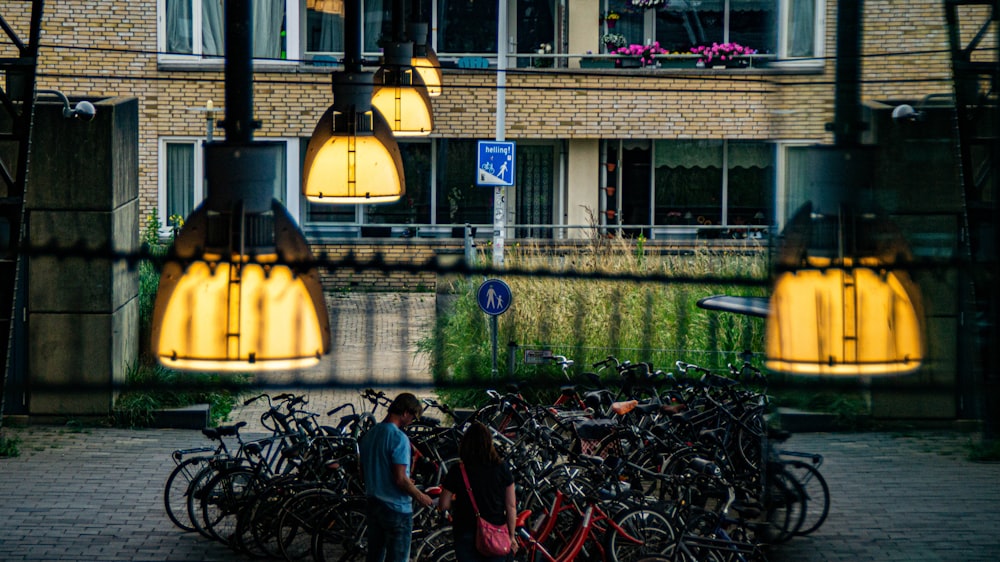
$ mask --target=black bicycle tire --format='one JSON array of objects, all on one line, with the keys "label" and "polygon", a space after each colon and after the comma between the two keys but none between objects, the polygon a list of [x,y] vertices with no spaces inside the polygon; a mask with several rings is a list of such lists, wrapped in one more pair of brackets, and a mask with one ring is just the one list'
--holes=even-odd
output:
[{"label": "black bicycle tire", "polygon": [[317,562],[353,562],[363,560],[367,551],[367,529],[366,500],[361,497],[346,497],[327,512],[317,525],[312,537],[312,557]]},{"label": "black bicycle tire", "polygon": [[[830,502],[830,492],[828,484],[818,469],[812,464],[797,460],[783,461],[786,466],[795,469],[789,473],[803,486],[806,498],[805,521],[802,526],[795,535],[803,536],[813,533],[822,526],[829,514]],[[803,470],[810,474],[806,477],[802,477],[794,470]]]},{"label": "black bicycle tire", "polygon": [[[191,522],[190,516],[187,510],[187,500],[192,480],[201,470],[201,466],[196,470],[191,470],[193,465],[201,465],[208,462],[211,457],[191,457],[174,466],[165,483],[163,497],[165,511],[170,521],[177,527],[186,532],[196,532],[197,530]],[[182,508],[176,508],[171,505],[178,498],[183,502]],[[184,478],[182,483],[178,478]],[[182,512],[183,518],[178,514]]]},{"label": "black bicycle tire", "polygon": [[286,561],[304,560],[311,556],[313,551],[313,535],[321,520],[332,510],[337,510],[344,497],[338,493],[324,488],[312,488],[298,491],[284,502],[277,519],[277,539],[279,550]]},{"label": "black bicycle tire", "polygon": [[[611,526],[607,529],[605,538],[606,544],[605,551],[609,557],[609,562],[636,562],[648,556],[667,556],[671,554],[676,544],[676,531],[667,516],[661,512],[647,507],[627,509],[619,514],[612,520],[633,538],[642,540],[642,544],[634,544]],[[622,556],[626,552],[631,552],[630,556]]]},{"label": "black bicycle tire", "polygon": [[767,514],[767,520],[770,525],[769,530],[768,542],[772,544],[783,543],[790,539],[802,525],[806,509],[805,500],[805,493],[800,484],[790,475],[786,473],[780,463],[769,463],[767,477],[768,481],[767,496],[765,503]]},{"label": "black bicycle tire", "polygon": [[239,546],[233,540],[237,529],[240,512],[246,508],[256,489],[260,490],[259,476],[253,469],[238,467],[219,472],[205,488],[205,493],[201,503],[203,518],[207,530],[213,539],[233,547]]}]

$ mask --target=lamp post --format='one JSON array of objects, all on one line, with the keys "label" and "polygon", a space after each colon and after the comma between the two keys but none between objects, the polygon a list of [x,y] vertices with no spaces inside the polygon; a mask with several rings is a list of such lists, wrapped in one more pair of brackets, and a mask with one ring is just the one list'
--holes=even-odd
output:
[{"label": "lamp post", "polygon": [[[505,118],[508,22],[506,0],[498,0],[497,68],[496,89],[495,140],[499,142],[505,140]],[[504,248],[506,224],[506,187],[498,184],[494,189],[494,202],[493,263],[494,267],[504,267]]]}]

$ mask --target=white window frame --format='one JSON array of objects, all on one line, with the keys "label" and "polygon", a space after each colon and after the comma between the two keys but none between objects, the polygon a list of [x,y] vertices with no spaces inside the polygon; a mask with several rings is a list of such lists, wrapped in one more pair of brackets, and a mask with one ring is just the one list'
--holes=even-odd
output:
[{"label": "white window frame", "polygon": [[[192,54],[167,53],[166,16],[166,0],[157,0],[157,43],[158,63],[173,68],[222,68],[224,64],[224,56],[206,58],[202,58],[201,31],[201,0],[192,0]],[[286,59],[279,61],[275,60],[255,61],[254,66],[261,69],[280,68],[299,64],[301,51],[300,23],[305,11],[305,4],[300,0],[285,0]]]},{"label": "white window frame", "polygon": [[779,0],[779,20],[777,60],[771,62],[769,66],[779,66],[785,68],[820,68],[824,66],[826,30],[826,0],[815,0],[814,31],[815,51],[811,57],[801,58],[789,57],[787,51],[788,33],[791,26],[789,21],[790,13],[790,0]]},{"label": "white window frame", "polygon": [[[205,184],[204,151],[202,147],[206,137],[180,136],[176,137],[160,137],[158,145],[158,172],[157,211],[162,223],[160,231],[161,236],[170,236],[171,230],[167,213],[167,144],[189,144],[194,146],[194,161],[193,172],[195,177],[193,199],[193,207],[197,208],[205,199]],[[285,143],[285,171],[286,187],[284,197],[284,205],[293,218],[299,221],[300,213],[300,192],[301,172],[300,167],[299,140],[296,136],[292,138],[260,138],[256,140]]]}]

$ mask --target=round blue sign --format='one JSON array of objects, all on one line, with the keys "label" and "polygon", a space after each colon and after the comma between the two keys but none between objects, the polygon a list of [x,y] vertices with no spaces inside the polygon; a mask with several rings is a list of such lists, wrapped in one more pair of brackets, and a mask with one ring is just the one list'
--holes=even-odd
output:
[{"label": "round blue sign", "polygon": [[504,313],[510,306],[512,299],[512,293],[510,288],[504,281],[496,279],[489,279],[482,283],[479,288],[477,294],[477,300],[480,308],[486,313],[492,315],[499,315]]}]

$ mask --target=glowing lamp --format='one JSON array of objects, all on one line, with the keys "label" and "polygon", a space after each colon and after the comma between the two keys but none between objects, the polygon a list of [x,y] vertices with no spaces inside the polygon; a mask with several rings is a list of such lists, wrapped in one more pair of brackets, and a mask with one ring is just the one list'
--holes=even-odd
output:
[{"label": "glowing lamp", "polygon": [[412,42],[393,42],[384,47],[384,64],[374,75],[374,92],[370,103],[386,120],[395,136],[425,136],[430,134],[433,128],[433,115],[427,90],[419,73],[411,66],[412,54]]},{"label": "glowing lamp", "polygon": [[305,157],[302,188],[303,194],[310,202],[335,204],[386,203],[397,201],[406,191],[401,155],[388,123],[371,104],[373,84],[371,72],[334,72],[333,77],[334,103],[324,114],[317,125],[308,145]]},{"label": "glowing lamp", "polygon": [[923,309],[919,291],[902,266],[909,260],[908,250],[901,236],[884,217],[857,213],[846,206],[835,216],[813,213],[811,205],[806,203],[786,229],[785,244],[779,257],[781,264],[769,302],[767,322],[766,365],[771,370],[800,375],[860,376],[901,375],[918,370],[925,356],[925,338]]},{"label": "glowing lamp", "polygon": [[174,242],[162,271],[154,309],[152,327],[152,352],[164,366],[181,370],[212,371],[245,371],[298,369],[315,365],[330,348],[329,322],[321,285],[306,239],[282,204],[270,197],[280,147],[272,143],[235,144],[227,142],[205,145],[209,196],[188,218]]},{"label": "glowing lamp", "polygon": [[428,95],[432,97],[441,96],[443,89],[443,79],[440,62],[434,50],[427,44],[428,24],[420,22],[410,22],[408,26],[408,35],[413,41],[413,54],[410,64],[420,76]]}]

